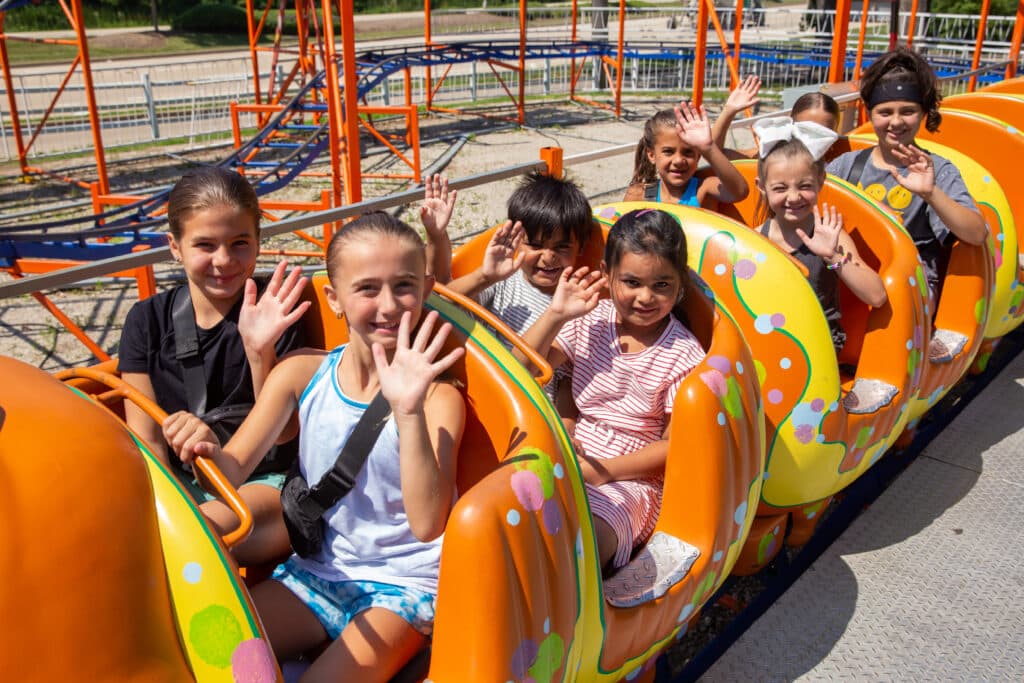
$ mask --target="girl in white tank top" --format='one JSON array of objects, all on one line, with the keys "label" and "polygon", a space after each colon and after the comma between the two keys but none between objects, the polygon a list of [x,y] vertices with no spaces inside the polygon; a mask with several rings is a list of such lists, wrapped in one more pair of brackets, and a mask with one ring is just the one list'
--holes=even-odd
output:
[{"label": "girl in white tank top", "polygon": [[[164,435],[183,462],[200,455],[213,459],[235,486],[243,482],[298,409],[301,422],[299,467],[311,485],[331,467],[357,420],[379,390],[388,401],[392,414],[351,491],[325,514],[328,529],[321,554],[300,562],[295,557],[282,567],[291,576],[283,583],[271,579],[253,588],[253,600],[278,659],[291,659],[328,645],[311,665],[308,676],[366,681],[390,679],[426,642],[422,604],[426,595],[430,616],[436,588],[440,541],[455,495],[456,458],[465,418],[465,407],[457,388],[435,380],[464,354],[461,348],[439,355],[451,327],[446,323],[435,332],[437,313],[421,314],[434,280],[425,274],[424,243],[412,228],[382,212],[361,217],[338,231],[328,247],[327,266],[331,282],[324,292],[331,309],[348,323],[350,342],[329,354],[308,348],[283,359],[269,376],[249,417],[223,450],[208,427],[188,413],[174,414],[164,424]],[[398,607],[415,601],[416,618]],[[343,599],[358,592],[358,598],[346,603]]]}]

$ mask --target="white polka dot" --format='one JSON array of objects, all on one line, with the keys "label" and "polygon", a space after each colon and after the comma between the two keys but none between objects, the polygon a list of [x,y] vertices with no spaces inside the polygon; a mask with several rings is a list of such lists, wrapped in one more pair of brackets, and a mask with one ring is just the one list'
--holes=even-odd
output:
[{"label": "white polka dot", "polygon": [[190,584],[196,584],[201,580],[202,574],[202,569],[201,565],[195,562],[189,562],[184,566],[183,573],[183,577],[186,582]]},{"label": "white polka dot", "polygon": [[543,626],[543,630],[546,635],[550,632],[550,618],[546,618],[544,623]]},{"label": "white polka dot", "polygon": [[780,358],[780,367],[785,370],[788,370],[792,365],[791,359],[787,357]]},{"label": "white polka dot", "polygon": [[507,513],[506,517],[507,521],[510,525],[515,526],[520,522],[520,514],[517,510],[513,509]]},{"label": "white polka dot", "polygon": [[564,475],[564,471],[562,466],[559,462],[553,466],[553,473],[556,479],[561,479]]},{"label": "white polka dot", "polygon": [[726,417],[724,413],[723,412],[719,412],[717,416],[718,425],[723,426],[726,424]]},{"label": "white polka dot", "polygon": [[724,274],[727,270],[725,264],[719,264],[714,267],[714,273],[720,276]]},{"label": "white polka dot", "polygon": [[744,367],[740,361],[736,361],[735,365],[737,374],[738,374],[742,375],[744,371]]}]

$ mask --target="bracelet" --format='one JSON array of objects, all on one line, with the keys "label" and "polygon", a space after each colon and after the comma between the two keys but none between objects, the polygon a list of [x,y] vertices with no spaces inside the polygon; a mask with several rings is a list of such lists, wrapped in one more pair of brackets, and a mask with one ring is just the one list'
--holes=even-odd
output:
[{"label": "bracelet", "polygon": [[845,264],[852,260],[852,255],[847,251],[840,260],[832,263],[827,263],[826,267],[829,270],[835,271],[838,270]]}]

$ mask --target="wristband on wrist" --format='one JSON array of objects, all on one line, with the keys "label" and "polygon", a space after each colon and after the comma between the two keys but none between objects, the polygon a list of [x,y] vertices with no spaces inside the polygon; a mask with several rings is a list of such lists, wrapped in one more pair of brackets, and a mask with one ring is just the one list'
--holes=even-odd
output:
[{"label": "wristband on wrist", "polygon": [[852,260],[852,255],[847,251],[838,261],[827,263],[827,269],[835,271],[838,270],[845,264]]}]

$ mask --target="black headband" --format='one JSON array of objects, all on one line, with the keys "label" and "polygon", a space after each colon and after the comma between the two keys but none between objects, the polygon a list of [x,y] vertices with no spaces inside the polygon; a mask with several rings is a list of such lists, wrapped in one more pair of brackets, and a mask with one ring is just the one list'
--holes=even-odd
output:
[{"label": "black headband", "polygon": [[866,104],[869,110],[882,103],[892,101],[904,101],[915,102],[923,107],[923,103],[919,88],[915,82],[892,80],[881,82],[875,86],[869,96]]}]

